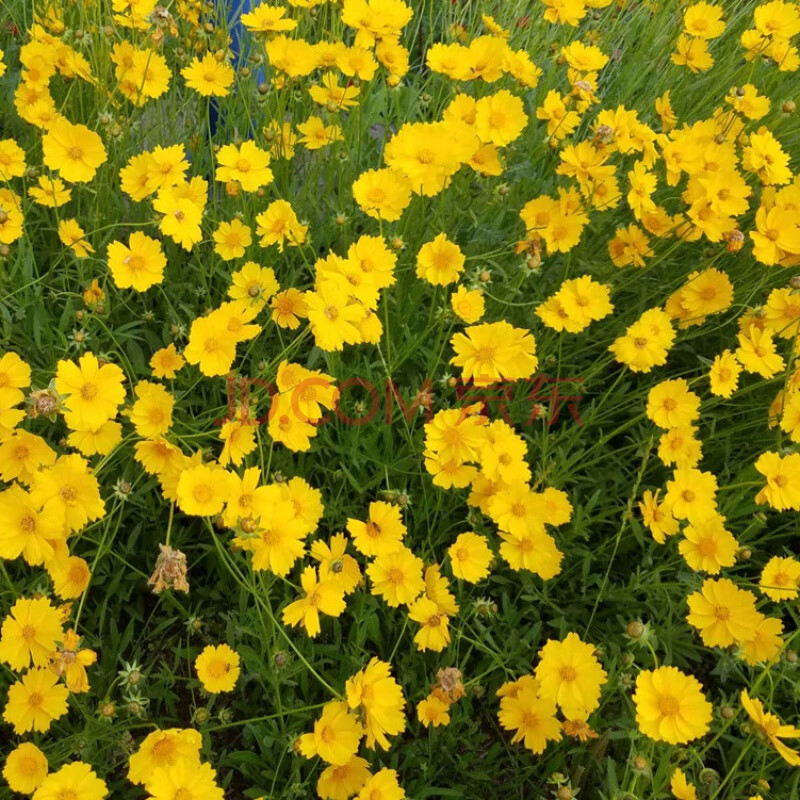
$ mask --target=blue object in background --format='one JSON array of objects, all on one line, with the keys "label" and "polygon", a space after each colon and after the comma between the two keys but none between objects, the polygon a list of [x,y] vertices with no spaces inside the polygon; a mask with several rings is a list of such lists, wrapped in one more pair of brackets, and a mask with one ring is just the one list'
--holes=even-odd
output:
[{"label": "blue object in background", "polygon": [[[251,11],[259,3],[252,0],[214,0],[219,11],[226,10],[226,14],[231,41],[230,48],[234,55],[233,66],[238,69],[246,61],[249,54],[249,46],[250,42],[246,41],[246,29],[241,20],[242,15]],[[218,102],[215,97],[210,106],[210,136],[214,136],[217,128],[219,115]],[[264,70],[262,66],[257,75],[259,83],[264,82]]]}]

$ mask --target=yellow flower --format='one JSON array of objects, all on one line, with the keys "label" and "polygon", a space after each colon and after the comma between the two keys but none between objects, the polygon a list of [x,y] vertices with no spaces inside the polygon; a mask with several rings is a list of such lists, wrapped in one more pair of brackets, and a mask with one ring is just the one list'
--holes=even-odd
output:
[{"label": "yellow flower", "polygon": [[759,586],[762,592],[775,602],[796,599],[800,593],[800,562],[790,557],[773,556],[768,562],[762,571]]},{"label": "yellow flower", "polygon": [[292,247],[300,246],[306,242],[308,226],[301,224],[290,204],[284,200],[275,200],[262,212],[256,216],[257,234],[261,237],[260,241],[261,247],[267,247],[273,244],[278,244],[279,251],[283,252],[285,242]]},{"label": "yellow flower", "polygon": [[478,322],[485,313],[485,304],[482,290],[478,289],[468,290],[464,286],[459,286],[457,290],[452,294],[450,300],[453,311],[459,319],[468,324],[472,324]]},{"label": "yellow flower", "polygon": [[486,577],[490,571],[489,567],[494,556],[488,545],[486,537],[470,532],[466,532],[459,535],[454,543],[448,550],[452,571],[455,576],[471,583],[476,583]]},{"label": "yellow flower", "polygon": [[346,692],[347,702],[350,708],[358,711],[363,717],[366,734],[366,742],[368,747],[374,748],[376,743],[384,749],[388,749],[390,745],[387,737],[401,734],[405,728],[405,717],[403,713],[405,701],[401,688],[391,674],[391,665],[374,657],[365,668],[349,678],[346,684]]},{"label": "yellow flower", "polygon": [[81,800],[102,800],[108,796],[108,788],[105,782],[98,777],[90,765],[80,762],[73,762],[62,766],[59,770],[50,774],[41,782],[34,795],[35,800],[54,800],[66,796],[71,796]]},{"label": "yellow flower", "polygon": [[12,726],[18,735],[31,731],[45,732],[49,729],[52,722],[67,713],[68,688],[58,683],[58,677],[47,668],[35,668],[27,671],[19,680],[8,688],[7,699],[2,718]]},{"label": "yellow flower", "polygon": [[561,728],[556,716],[556,705],[553,701],[540,697],[535,689],[538,684],[525,684],[522,688],[502,696],[500,700],[500,707],[498,718],[502,727],[507,730],[513,730],[512,743],[523,741],[525,747],[535,754],[542,754],[550,741],[559,741],[561,737]]},{"label": "yellow flower", "polygon": [[157,768],[171,767],[180,762],[200,766],[199,752],[202,745],[202,736],[198,731],[191,729],[174,729],[152,731],[140,744],[136,752],[131,755],[129,761],[128,780],[135,784],[148,784]]},{"label": "yellow flower", "polygon": [[177,351],[174,343],[170,343],[167,347],[162,348],[153,353],[149,363],[154,377],[164,379],[173,379],[177,373],[186,363],[184,359]]},{"label": "yellow flower", "polygon": [[738,642],[750,641],[754,638],[756,629],[762,617],[755,607],[755,597],[750,591],[739,589],[730,579],[705,579],[700,591],[692,593],[688,598],[689,613],[686,620],[700,632],[704,644],[709,647],[726,647]]},{"label": "yellow flower", "polygon": [[595,650],[594,645],[583,642],[577,634],[569,632],[563,641],[548,640],[539,653],[540,661],[535,670],[535,676],[540,684],[539,697],[556,702],[567,718],[584,718],[599,706],[601,687],[605,684],[607,675],[594,654]]},{"label": "yellow flower", "polygon": [[408,605],[421,594],[425,586],[422,573],[424,562],[403,545],[398,548],[378,555],[367,568],[367,573],[372,583],[372,593],[382,597],[390,607]]},{"label": "yellow flower", "polygon": [[417,715],[420,722],[427,727],[438,727],[441,725],[447,725],[450,723],[449,704],[445,702],[435,693],[432,693],[417,704]]},{"label": "yellow flower", "polygon": [[718,574],[722,567],[731,567],[735,562],[739,543],[725,527],[725,518],[715,513],[704,519],[697,520],[686,526],[683,532],[684,538],[679,544],[679,550],[690,567],[694,570],[707,572],[711,574]]},{"label": "yellow flower", "polygon": [[0,443],[0,478],[9,483],[15,480],[25,484],[30,484],[36,471],[41,467],[50,466],[55,462],[56,454],[41,437],[20,429]]},{"label": "yellow flower", "polygon": [[192,62],[181,70],[187,86],[203,96],[210,96],[225,97],[229,92],[229,88],[234,81],[235,75],[234,71],[228,64],[217,60],[212,53],[207,53],[201,58],[195,57]]},{"label": "yellow flower", "polygon": [[86,233],[75,219],[66,219],[60,221],[58,227],[58,235],[61,242],[71,249],[77,258],[84,258],[95,251],[86,237]]},{"label": "yellow flower", "polygon": [[417,277],[422,278],[434,285],[445,285],[457,281],[464,267],[465,258],[458,245],[450,241],[444,233],[440,233],[430,242],[423,245],[417,256]]},{"label": "yellow flower", "polygon": [[312,732],[304,734],[300,737],[298,745],[300,752],[307,758],[318,756],[328,763],[336,766],[348,764],[356,754],[360,741],[364,734],[364,730],[353,713],[349,711],[347,702],[341,701],[333,701],[326,704],[319,719],[317,719]]},{"label": "yellow flower", "polygon": [[451,340],[455,355],[450,362],[462,368],[464,380],[472,379],[476,386],[487,386],[502,379],[511,381],[529,377],[534,373],[538,364],[535,339],[528,330],[515,328],[505,321],[486,323],[467,327],[463,333],[456,333]]},{"label": "yellow flower", "polygon": [[10,665],[14,671],[18,672],[32,665],[36,667],[46,666],[49,662],[51,653],[55,650],[56,642],[61,641],[63,634],[60,615],[47,598],[19,598],[13,605],[0,630],[0,660]]},{"label": "yellow flower", "polygon": [[107,262],[115,284],[119,288],[132,288],[137,291],[144,291],[154,285],[160,284],[163,280],[163,273],[167,263],[159,241],[137,231],[130,235],[128,247],[119,241],[114,241],[109,244],[107,252]]},{"label": "yellow flower", "polygon": [[195,669],[204,689],[210,693],[228,692],[232,691],[240,673],[240,659],[238,653],[224,643],[216,646],[207,645],[195,661]]},{"label": "yellow flower", "polygon": [[375,501],[370,503],[367,521],[363,522],[353,518],[347,519],[347,529],[353,538],[354,545],[362,554],[369,557],[388,554],[400,549],[407,530],[402,520],[401,511],[398,506],[382,501]]},{"label": "yellow flower", "polygon": [[349,800],[357,792],[370,776],[369,765],[365,759],[354,755],[349,761],[342,765],[330,765],[323,770],[317,782],[317,792],[322,800]]},{"label": "yellow flower", "polygon": [[676,767],[672,774],[670,782],[670,791],[677,800],[697,800],[697,792],[695,786],[687,780],[685,773]]},{"label": "yellow flower", "polygon": [[341,615],[345,608],[345,602],[341,585],[331,580],[318,581],[316,571],[313,566],[307,566],[301,575],[301,583],[305,596],[293,602],[284,608],[282,615],[283,622],[294,627],[302,624],[311,638],[317,636],[321,630],[319,616],[320,612],[330,616],[337,617]]},{"label": "yellow flower", "polygon": [[12,792],[31,795],[42,783],[48,774],[48,760],[42,751],[31,742],[23,742],[7,755],[2,774]]},{"label": "yellow flower", "polygon": [[146,783],[146,790],[149,794],[148,800],[174,800],[178,797],[182,800],[223,800],[224,792],[217,784],[215,770],[207,763],[198,764],[193,760],[178,760],[174,765],[157,768]]},{"label": "yellow flower", "polygon": [[398,774],[395,770],[387,768],[382,768],[368,779],[356,796],[356,800],[403,800],[406,796],[404,789],[399,785],[398,778]]},{"label": "yellow flower", "polygon": [[62,117],[54,122],[42,138],[43,158],[45,165],[51,169],[58,170],[62,179],[68,182],[88,182],[92,180],[98,167],[106,161],[107,153],[99,135],[82,124],[74,125]]},{"label": "yellow flower", "polygon": [[800,730],[789,725],[784,725],[776,715],[766,712],[761,701],[751,698],[746,690],[742,690],[741,695],[742,705],[750,718],[764,735],[769,742],[787,763],[793,766],[800,766],[800,755],[797,751],[790,748],[781,740],[785,738],[800,738]]},{"label": "yellow flower", "polygon": [[440,652],[450,643],[449,622],[449,616],[441,610],[437,604],[426,596],[421,596],[409,606],[409,618],[421,625],[420,630],[413,636],[419,650],[424,651],[429,650]]},{"label": "yellow flower", "polygon": [[708,730],[712,714],[711,704],[703,696],[701,684],[692,676],[683,673],[675,667],[660,667],[654,670],[642,671],[637,678],[633,698],[636,708],[636,720],[641,732],[657,741],[663,741],[673,744],[684,744],[704,735]]},{"label": "yellow flower", "polygon": [[225,261],[242,257],[252,241],[251,231],[249,227],[243,224],[237,217],[230,222],[222,222],[213,234],[213,239],[215,243],[214,251]]},{"label": "yellow flower", "polygon": [[215,180],[225,182],[236,181],[244,192],[256,192],[261,187],[273,182],[273,173],[269,167],[270,161],[270,154],[262,150],[251,140],[243,142],[238,148],[235,144],[228,144],[223,146],[216,155],[216,163]]},{"label": "yellow flower", "polygon": [[123,371],[116,365],[111,363],[101,363],[93,353],[87,353],[79,359],[77,366],[74,362],[63,360],[58,362],[55,383],[56,390],[66,398],[64,416],[67,425],[74,430],[83,429],[91,425],[97,425],[116,416],[117,408],[123,401],[125,396]]},{"label": "yellow flower", "polygon": [[182,472],[178,481],[177,491],[178,505],[181,510],[188,514],[198,516],[214,516],[221,512],[227,498],[227,490],[229,486],[229,473],[220,467],[200,464]]}]

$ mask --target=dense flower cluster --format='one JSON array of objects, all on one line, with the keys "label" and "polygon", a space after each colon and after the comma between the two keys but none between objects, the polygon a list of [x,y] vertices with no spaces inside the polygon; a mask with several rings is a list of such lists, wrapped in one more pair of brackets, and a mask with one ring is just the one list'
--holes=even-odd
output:
[{"label": "dense flower cluster", "polygon": [[[11,791],[42,800],[258,798],[316,794],[324,800],[401,800],[406,796],[486,796],[466,785],[484,757],[508,759],[494,777],[517,771],[519,797],[531,787],[570,800],[596,766],[568,766],[578,751],[623,764],[624,792],[614,771],[612,796],[694,798],[766,793],[774,776],[790,797],[784,766],[800,767],[793,716],[800,564],[792,538],[800,505],[800,210],[796,108],[784,95],[799,70],[800,4],[788,0],[660,3],[649,0],[546,0],[508,4],[393,0],[267,0],[231,14],[203,0],[54,1],[7,21],[0,52],[0,323],[0,640],[3,777]],[[650,43],[666,78],[622,80],[637,37]],[[454,789],[423,785],[437,760],[469,757],[447,764]],[[758,753],[759,780],[736,773]]]}]

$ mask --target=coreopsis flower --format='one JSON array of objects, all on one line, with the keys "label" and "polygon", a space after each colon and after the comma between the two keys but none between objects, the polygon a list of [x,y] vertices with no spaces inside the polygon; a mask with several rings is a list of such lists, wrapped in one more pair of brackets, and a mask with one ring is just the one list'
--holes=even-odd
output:
[{"label": "coreopsis flower", "polygon": [[472,532],[467,532],[459,535],[454,543],[449,547],[448,552],[452,571],[454,576],[471,583],[476,583],[488,576],[490,569],[490,565],[494,557],[485,537]]},{"label": "coreopsis flower", "polygon": [[300,135],[299,142],[305,145],[308,150],[315,150],[320,149],[343,139],[342,131],[340,126],[336,124],[326,125],[320,117],[313,115],[304,122],[297,125],[297,129]]},{"label": "coreopsis flower", "polygon": [[665,500],[669,505],[672,515],[677,519],[686,519],[691,522],[707,518],[716,508],[716,501],[717,481],[714,474],[693,468],[677,468],[673,474],[673,479],[667,482]]},{"label": "coreopsis flower", "polygon": [[440,652],[450,643],[449,616],[431,599],[424,595],[415,600],[409,607],[409,619],[419,624],[420,628],[414,636],[414,641],[420,651],[431,650],[435,652]]},{"label": "coreopsis flower", "polygon": [[676,768],[671,775],[670,784],[670,791],[677,800],[698,800],[697,791],[694,785],[688,781],[684,772],[680,769]]},{"label": "coreopsis flower", "polygon": [[749,665],[754,665],[772,661],[776,659],[784,647],[784,642],[782,638],[783,628],[783,622],[776,618],[764,617],[757,624],[753,638],[739,643],[739,654],[743,661]]},{"label": "coreopsis flower", "polygon": [[400,686],[391,674],[391,665],[374,657],[365,668],[347,680],[345,688],[348,706],[363,716],[367,747],[374,748],[376,743],[383,749],[388,749],[390,745],[387,737],[397,735],[405,729],[405,717],[403,712],[405,700]]},{"label": "coreopsis flower", "polygon": [[790,557],[774,556],[767,563],[762,571],[759,586],[762,592],[775,602],[796,599],[800,593],[800,562]]},{"label": "coreopsis flower", "polygon": [[8,687],[6,704],[3,713],[3,720],[13,726],[15,733],[19,735],[32,731],[45,732],[49,729],[53,721],[67,713],[67,705],[68,689],[58,682],[58,676],[48,669],[43,667],[30,669],[15,683]]},{"label": "coreopsis flower", "polygon": [[345,344],[358,344],[362,338],[356,323],[364,318],[366,309],[358,303],[353,303],[345,281],[327,279],[320,282],[315,290],[305,293],[304,300],[309,324],[317,345],[320,349],[330,352],[342,350]]},{"label": "coreopsis flower", "polygon": [[229,88],[234,81],[235,75],[234,71],[230,65],[222,61],[218,61],[212,53],[206,53],[201,57],[195,57],[192,62],[181,70],[181,74],[185,80],[188,87],[203,96],[225,97],[229,92]]},{"label": "coreopsis flower", "polygon": [[400,786],[397,771],[389,768],[383,768],[369,777],[356,796],[355,800],[404,800],[406,796],[404,789]]},{"label": "coreopsis flower", "polygon": [[72,628],[65,633],[60,649],[51,654],[50,669],[63,678],[70,692],[76,694],[88,692],[90,688],[86,668],[94,664],[98,658],[96,652],[88,648],[80,649],[80,638]]},{"label": "coreopsis flower", "polygon": [[129,165],[121,171],[120,176],[124,191],[126,185],[134,184],[130,188],[134,190],[133,199],[140,199],[138,189],[144,190],[147,195],[163,189],[167,189],[186,183],[186,174],[189,167],[185,149],[183,145],[178,144],[169,146],[156,145],[153,150],[131,158]]},{"label": "coreopsis flower", "polygon": [[370,776],[369,765],[366,760],[358,756],[354,756],[343,765],[330,765],[322,771],[317,783],[317,794],[324,800],[347,800],[357,793]]},{"label": "coreopsis flower", "polygon": [[181,472],[177,487],[177,494],[178,506],[184,513],[199,516],[213,516],[221,512],[226,500],[229,481],[229,473],[221,467],[203,464],[202,463]]},{"label": "coreopsis flower", "polygon": [[303,571],[300,578],[304,596],[286,606],[282,613],[282,619],[285,624],[295,627],[302,624],[309,636],[314,637],[321,633],[320,612],[333,617],[339,617],[345,609],[344,592],[342,586],[337,581],[329,579],[317,580],[317,570],[312,566],[308,566]]},{"label": "coreopsis flower", "polygon": [[634,372],[649,372],[656,366],[663,366],[675,338],[675,333],[668,315],[658,307],[643,313],[638,320],[627,328],[624,336],[617,338],[609,348],[617,360],[629,367]]},{"label": "coreopsis flower", "polygon": [[450,362],[462,368],[464,379],[471,379],[476,386],[487,386],[499,380],[516,380],[532,376],[538,364],[535,339],[527,330],[515,328],[505,321],[468,326],[463,333],[456,333],[451,341],[455,354]]},{"label": "coreopsis flower", "polygon": [[7,183],[10,179],[24,175],[26,169],[25,158],[25,153],[15,140],[10,138],[0,140],[0,178]]},{"label": "coreopsis flower", "polygon": [[98,777],[90,765],[82,762],[74,762],[64,765],[58,770],[47,775],[38,787],[34,795],[39,800],[48,800],[72,795],[77,800],[102,800],[108,796],[109,792],[106,783]]},{"label": "coreopsis flower", "polygon": [[73,532],[81,530],[88,522],[102,518],[105,514],[105,505],[100,494],[97,478],[93,475],[86,460],[75,454],[59,456],[52,466],[39,471],[34,478],[30,498],[33,504],[40,508],[47,505],[50,510],[57,512],[64,531]]},{"label": "coreopsis flower", "polygon": [[383,598],[389,606],[408,605],[421,594],[425,586],[423,578],[423,561],[402,544],[399,548],[377,555],[366,571],[372,583],[372,593]]},{"label": "coreopsis flower", "polygon": [[343,765],[349,763],[356,754],[364,731],[355,714],[351,713],[345,701],[333,701],[326,704],[320,717],[315,721],[313,731],[302,735],[298,742],[299,751],[307,758],[318,756],[327,763],[334,765]]},{"label": "coreopsis flower", "polygon": [[295,247],[300,246],[305,243],[309,226],[301,224],[290,204],[284,200],[275,200],[262,212],[256,216],[257,234],[261,237],[260,242],[263,248],[277,243],[279,251],[283,252],[285,244]]},{"label": "coreopsis flower", "polygon": [[706,38],[694,37],[682,32],[678,39],[676,47],[676,52],[672,54],[671,59],[674,64],[687,67],[693,73],[708,71],[714,65],[714,60],[709,51]]},{"label": "coreopsis flower", "polygon": [[713,395],[726,398],[730,398],[738,387],[738,381],[742,369],[733,352],[729,350],[725,350],[716,356],[709,370],[710,391]]},{"label": "coreopsis flower", "polygon": [[148,779],[146,783],[146,790],[149,794],[148,800],[172,800],[178,796],[187,800],[223,800],[224,794],[223,789],[219,787],[215,770],[207,763],[198,764],[191,760],[187,761],[180,760],[172,765],[156,769]]},{"label": "coreopsis flower", "polygon": [[55,383],[56,390],[65,397],[64,418],[69,427],[75,429],[85,428],[89,423],[99,423],[114,417],[125,396],[123,371],[116,365],[111,363],[101,363],[93,353],[85,353],[76,364],[71,361],[63,360],[58,362]]},{"label": "coreopsis flower", "polygon": [[660,667],[654,670],[643,671],[639,673],[633,698],[636,708],[636,720],[641,732],[652,739],[673,744],[684,744],[704,735],[708,730],[712,714],[712,707],[703,694],[701,684],[692,675],[687,675],[674,667]]},{"label": "coreopsis flower", "polygon": [[215,243],[214,250],[223,260],[227,261],[242,257],[252,241],[251,229],[242,223],[237,217],[229,222],[222,222],[213,233],[212,237]]},{"label": "coreopsis flower", "polygon": [[244,192],[255,192],[261,187],[273,182],[273,174],[270,168],[270,154],[261,149],[252,141],[248,140],[237,146],[233,144],[224,145],[216,155],[216,163],[215,180],[225,182],[236,181]]},{"label": "coreopsis flower", "polygon": [[498,718],[502,727],[507,730],[513,730],[512,743],[523,742],[526,748],[537,754],[543,753],[549,741],[559,741],[561,737],[561,728],[556,716],[556,704],[551,700],[540,697],[538,693],[538,681],[534,685],[526,685],[510,693],[501,696]]},{"label": "coreopsis flower", "polygon": [[31,483],[38,468],[50,466],[55,462],[56,454],[42,438],[19,428],[0,444],[0,478],[9,483],[15,480],[27,485]]},{"label": "coreopsis flower", "polygon": [[174,343],[170,343],[169,345],[154,352],[149,362],[150,367],[154,377],[164,379],[174,379],[177,373],[185,364],[185,360],[177,351]]},{"label": "coreopsis flower", "polygon": [[738,333],[739,346],[735,352],[736,359],[742,366],[745,371],[756,373],[765,378],[770,378],[785,368],[785,363],[782,357],[776,352],[776,345],[771,331],[753,328],[747,333]]},{"label": "coreopsis flower", "polygon": [[14,671],[18,672],[32,665],[36,667],[46,666],[49,662],[51,653],[55,650],[56,642],[61,641],[63,635],[61,617],[57,609],[53,606],[48,598],[27,598],[21,597],[12,606],[0,629],[0,661],[8,664]]},{"label": "coreopsis flower", "polygon": [[194,729],[174,729],[156,730],[152,732],[140,743],[136,752],[131,754],[129,761],[128,780],[137,785],[148,784],[157,769],[175,766],[179,761],[199,768],[200,764],[199,752],[202,745],[202,735]]},{"label": "coreopsis flower", "polygon": [[159,241],[137,231],[131,234],[127,246],[119,241],[114,241],[109,244],[107,252],[107,262],[115,284],[119,288],[132,288],[137,291],[144,291],[151,286],[159,284],[163,281],[163,273],[166,266],[166,260]]},{"label": "coreopsis flower", "polygon": [[361,571],[357,560],[345,552],[349,541],[344,534],[334,534],[326,545],[321,539],[313,541],[310,547],[310,554],[312,558],[319,562],[319,573],[322,580],[336,584],[345,595],[352,593],[361,581]]},{"label": "coreopsis flower", "polygon": [[172,424],[172,414],[174,406],[174,398],[163,386],[145,381],[140,381],[135,388],[135,393],[138,398],[129,411],[128,415],[138,434],[144,438],[155,438],[166,434]]},{"label": "coreopsis flower", "polygon": [[699,631],[704,644],[709,647],[727,647],[737,642],[748,641],[754,637],[756,627],[762,617],[755,609],[755,596],[750,591],[739,589],[730,579],[705,579],[701,590],[691,594],[688,598],[689,613],[687,617],[688,622]]},{"label": "coreopsis flower", "polygon": [[21,555],[29,565],[39,565],[47,562],[53,558],[55,549],[65,539],[64,518],[57,507],[49,506],[43,507],[18,485],[12,485],[0,494],[0,557],[7,559],[15,559]]},{"label": "coreopsis flower", "polygon": [[252,261],[247,261],[240,270],[232,274],[232,284],[228,290],[228,296],[235,300],[245,300],[260,310],[265,306],[267,302],[280,288],[274,270],[270,267],[263,267]]},{"label": "coreopsis flower", "polygon": [[768,741],[787,763],[793,766],[800,766],[800,754],[795,750],[787,746],[782,740],[786,738],[800,738],[800,730],[790,725],[784,725],[776,715],[766,712],[761,701],[750,697],[746,689],[741,692],[740,698],[743,707],[752,721],[764,735]]},{"label": "coreopsis flower", "polygon": [[605,684],[607,675],[594,654],[595,650],[594,645],[583,642],[576,633],[569,633],[563,641],[548,640],[539,652],[540,661],[535,670],[535,676],[540,685],[539,696],[556,703],[567,718],[579,717],[584,718],[599,706],[601,687]]},{"label": "coreopsis flower", "polygon": [[521,533],[508,533],[501,530],[500,535],[502,542],[499,549],[501,555],[513,570],[528,570],[535,573],[543,580],[550,580],[560,572],[563,554],[558,548],[554,539],[551,535],[541,531],[529,531]]},{"label": "coreopsis flower", "polygon": [[270,408],[267,429],[271,438],[294,452],[307,452],[311,446],[311,441],[317,434],[317,429],[301,411],[295,407],[291,393],[273,396]]},{"label": "coreopsis flower", "polygon": [[58,235],[61,242],[71,249],[75,256],[80,259],[85,258],[95,251],[89,240],[86,233],[80,225],[75,219],[64,219],[59,222],[58,229]]},{"label": "coreopsis flower", "polygon": [[240,673],[240,658],[238,653],[225,643],[216,646],[212,645],[206,646],[196,659],[194,664],[197,675],[204,689],[210,693],[229,692],[233,690]]},{"label": "coreopsis flower", "polygon": [[24,218],[21,200],[17,194],[6,188],[0,188],[0,244],[10,244],[22,238]]},{"label": "coreopsis flower", "polygon": [[430,242],[423,245],[417,256],[417,277],[424,279],[434,285],[446,285],[457,281],[464,267],[465,257],[457,244],[450,241],[444,233],[440,233]]},{"label": "coreopsis flower", "polygon": [[229,370],[236,356],[236,340],[227,329],[227,321],[222,315],[213,313],[205,317],[199,317],[193,321],[190,331],[188,342],[183,354],[189,364],[198,365],[202,373],[207,376],[225,375]]},{"label": "coreopsis flower", "polygon": [[667,429],[690,425],[699,417],[700,397],[689,390],[689,385],[685,379],[674,379],[660,382],[649,391],[646,412],[649,419],[663,429]]},{"label": "coreopsis flower", "polygon": [[644,491],[642,499],[638,504],[645,525],[649,528],[654,539],[658,544],[663,544],[668,536],[671,536],[678,532],[679,526],[678,522],[673,516],[666,502],[659,503],[658,497],[659,492]]},{"label": "coreopsis flower", "polygon": [[463,286],[459,286],[457,290],[451,295],[450,301],[452,310],[460,320],[468,324],[473,324],[479,321],[483,316],[485,312],[485,303],[483,291],[479,289],[468,290]]},{"label": "coreopsis flower", "polygon": [[107,154],[101,138],[98,134],[81,124],[74,125],[62,117],[52,124],[42,138],[43,159],[46,166],[53,170],[57,170],[63,180],[70,183],[91,181],[97,170],[107,159]]},{"label": "coreopsis flower", "polygon": [[364,212],[373,218],[391,222],[399,220],[411,201],[411,184],[408,178],[401,172],[388,168],[374,170],[366,170],[353,184],[352,189],[354,198]]},{"label": "coreopsis flower", "polygon": [[267,3],[261,3],[253,10],[241,15],[241,23],[249,30],[258,34],[292,31],[298,26],[296,21],[285,17],[287,9],[281,7],[268,5]]},{"label": "coreopsis flower", "polygon": [[153,207],[156,212],[163,215],[159,223],[159,228],[164,235],[169,237],[187,251],[191,251],[194,246],[202,240],[202,231],[201,226],[205,197],[200,202],[191,196],[192,189],[190,184],[177,184],[177,185],[161,189],[153,202]]},{"label": "coreopsis flower", "polygon": [[767,503],[777,510],[783,510],[787,509],[800,510],[800,454],[794,452],[782,457],[776,452],[767,452],[760,455],[755,464],[756,470],[766,477],[766,484],[756,496],[756,503]]},{"label": "coreopsis flower", "polygon": [[442,725],[447,725],[451,722],[449,712],[450,704],[446,702],[436,693],[432,693],[417,704],[417,717],[422,724],[427,727],[438,727]]},{"label": "coreopsis flower", "polygon": [[647,258],[653,257],[654,252],[650,246],[650,241],[646,234],[636,224],[631,224],[626,228],[617,228],[615,237],[608,242],[608,252],[614,264],[618,267],[623,267],[629,265],[640,268],[645,266]]},{"label": "coreopsis flower", "polygon": [[703,571],[713,575],[718,574],[722,568],[732,566],[735,562],[739,544],[731,532],[725,528],[725,518],[715,513],[703,519],[696,520],[685,527],[683,533],[684,539],[679,543],[678,548],[689,567],[696,571]]},{"label": "coreopsis flower", "polygon": [[31,795],[42,783],[47,776],[49,768],[47,758],[43,752],[34,744],[29,742],[23,742],[8,754],[3,769],[2,774],[11,791],[23,794]]},{"label": "coreopsis flower", "polygon": [[477,101],[475,112],[475,133],[483,143],[490,143],[500,147],[507,145],[516,140],[521,134],[528,122],[528,117],[524,110],[524,106],[522,100],[507,90],[501,90],[495,94],[484,97]]},{"label": "coreopsis flower", "polygon": [[81,596],[85,591],[91,578],[91,574],[88,564],[84,559],[76,556],[61,557],[57,551],[54,558],[45,565],[53,583],[53,588],[57,596],[63,600],[74,599]]},{"label": "coreopsis flower", "polygon": [[750,134],[747,145],[742,150],[742,165],[745,170],[757,174],[761,182],[766,185],[783,185],[789,183],[792,179],[792,172],[789,166],[789,156],[783,149],[779,140],[765,127],[761,127],[758,131]]}]

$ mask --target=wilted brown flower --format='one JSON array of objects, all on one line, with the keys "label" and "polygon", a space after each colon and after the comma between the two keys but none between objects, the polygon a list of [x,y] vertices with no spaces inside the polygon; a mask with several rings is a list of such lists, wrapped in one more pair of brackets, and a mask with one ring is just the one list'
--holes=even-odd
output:
[{"label": "wilted brown flower", "polygon": [[186,556],[181,551],[174,549],[167,545],[159,545],[160,551],[154,571],[148,581],[148,585],[153,587],[154,594],[159,594],[166,588],[171,588],[176,591],[189,592],[189,586],[186,575],[187,571]]}]

